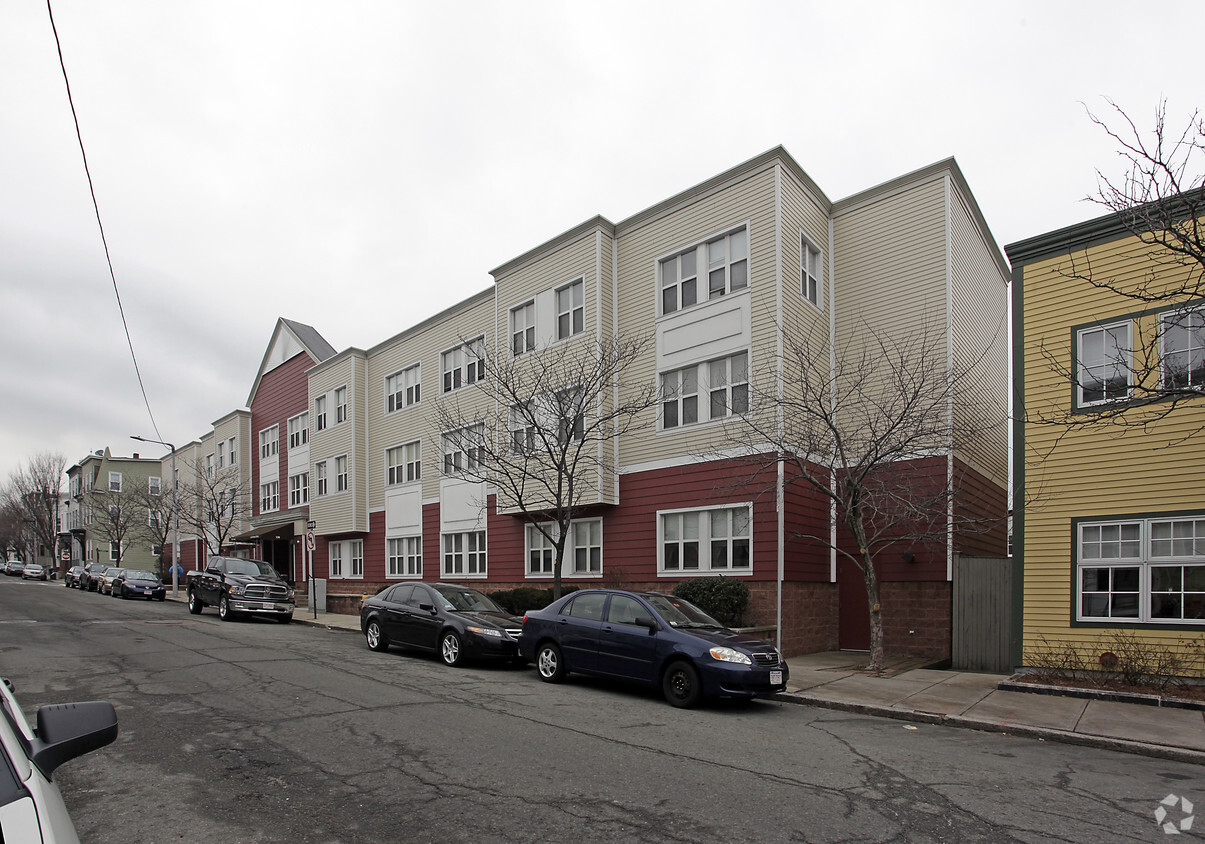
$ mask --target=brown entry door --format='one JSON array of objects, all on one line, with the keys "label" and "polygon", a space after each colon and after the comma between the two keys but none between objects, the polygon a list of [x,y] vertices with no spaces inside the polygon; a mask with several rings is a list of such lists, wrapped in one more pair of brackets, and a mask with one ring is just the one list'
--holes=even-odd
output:
[{"label": "brown entry door", "polygon": [[837,571],[839,605],[838,630],[838,645],[841,650],[870,651],[869,612],[864,579],[862,573],[854,563],[847,559],[838,558]]}]

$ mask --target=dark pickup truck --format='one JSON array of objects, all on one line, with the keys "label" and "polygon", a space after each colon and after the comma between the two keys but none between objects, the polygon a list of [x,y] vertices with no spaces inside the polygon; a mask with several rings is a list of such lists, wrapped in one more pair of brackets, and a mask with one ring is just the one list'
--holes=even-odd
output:
[{"label": "dark pickup truck", "polygon": [[273,617],[282,623],[291,622],[295,606],[294,592],[268,562],[220,556],[210,556],[205,571],[192,570],[186,575],[188,607],[191,613],[200,614],[205,606],[216,606],[220,619],[227,620],[241,614]]}]

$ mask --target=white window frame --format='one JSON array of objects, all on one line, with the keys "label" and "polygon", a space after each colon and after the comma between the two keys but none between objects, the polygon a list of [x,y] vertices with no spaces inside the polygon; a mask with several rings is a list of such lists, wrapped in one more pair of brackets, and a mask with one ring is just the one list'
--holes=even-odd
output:
[{"label": "white window frame", "polygon": [[259,431],[260,453],[261,459],[268,459],[278,453],[279,425],[274,425]]},{"label": "white window frame", "polygon": [[387,449],[385,453],[385,480],[386,486],[396,486],[421,481],[421,440],[415,440],[410,442],[400,444]]},{"label": "white window frame", "polygon": [[218,441],[216,448],[216,464],[219,471],[225,467],[225,448],[226,444],[225,441]]},{"label": "white window frame", "polygon": [[[461,476],[466,473],[472,475],[478,474],[482,468],[482,452],[484,448],[485,429],[483,423],[473,425],[447,432],[441,435],[441,471],[444,476],[451,477]],[[462,448],[470,438],[480,442],[481,446]]]},{"label": "white window frame", "polygon": [[321,395],[314,398],[315,431],[321,431],[327,429],[327,424],[326,395]]},{"label": "white window frame", "polygon": [[[1154,628],[1169,626],[1205,627],[1205,618],[1184,618],[1186,597],[1191,596],[1194,602],[1205,608],[1205,512],[1146,517],[1079,521],[1075,529],[1075,565],[1074,616],[1077,622],[1113,626],[1121,624]],[[1162,615],[1156,608],[1159,598],[1169,602],[1173,596],[1178,596],[1181,616]],[[1138,604],[1135,613],[1116,612],[1115,598],[1134,596]],[[1166,573],[1179,568],[1179,589],[1162,588]],[[1123,573],[1129,574],[1127,588],[1117,588],[1117,576]],[[1088,597],[1095,598],[1098,605],[1092,614],[1085,611]],[[1101,598],[1107,603],[1106,615],[1099,612]],[[1194,582],[1191,589],[1187,577],[1190,571]],[[1090,581],[1095,588],[1085,588]]]},{"label": "white window frame", "polygon": [[[662,432],[722,421],[740,413],[748,412],[750,397],[751,354],[747,349],[734,354],[659,373],[660,406],[658,412],[658,425]],[[714,403],[718,398],[721,402],[722,413],[713,416]]]},{"label": "white window frame", "polygon": [[[566,542],[561,578],[584,579],[600,579],[604,570],[603,535],[603,518],[586,518],[571,521]],[[544,535],[536,525],[528,523],[525,527],[525,578],[530,579],[553,579],[555,566],[555,549],[551,540]],[[592,553],[597,548],[597,570],[592,569]],[[552,533],[556,527],[551,523],[541,523],[548,533]],[[598,544],[590,542],[592,529],[596,532]]]},{"label": "white window frame", "polygon": [[[657,261],[658,315],[665,316],[729,294],[748,289],[750,276],[749,224],[743,223],[690,245]],[[714,286],[717,279],[721,282],[719,286]]]},{"label": "white window frame", "polygon": [[108,474],[108,491],[114,493],[121,493],[123,485],[123,474],[120,472],[116,472],[110,471]]},{"label": "white window frame", "polygon": [[205,458],[205,476],[212,479],[215,474],[215,453],[208,453]]},{"label": "white window frame", "polygon": [[226,442],[228,443],[229,465],[232,467],[238,465],[236,446],[236,437],[232,437]]},{"label": "white window frame", "polygon": [[[659,577],[680,577],[711,573],[721,573],[733,576],[750,576],[753,572],[754,549],[753,544],[753,505],[751,501],[708,506],[662,510],[657,512],[657,572]],[[725,544],[727,564],[720,566],[713,565],[714,545],[720,542]],[[747,548],[749,566],[734,566],[733,562],[737,555],[734,551],[743,545]],[[667,566],[666,547],[673,543],[678,548],[677,563],[674,567]],[[697,560],[695,567],[686,566],[687,548],[692,542],[696,546]],[[696,531],[693,537],[687,534],[687,528],[693,521]],[[744,533],[736,533],[743,527]]]},{"label": "white window frame", "polygon": [[[708,421],[720,420],[735,415],[747,413],[749,409],[749,356],[747,350],[707,362],[708,412]],[[720,403],[717,413],[717,399]]]},{"label": "white window frame", "polygon": [[[1177,308],[1159,315],[1160,337],[1160,384],[1164,390],[1205,390],[1205,306],[1196,306],[1189,308]],[[1186,357],[1188,364],[1187,371],[1183,373],[1183,384],[1166,362],[1174,355]],[[1168,349],[1172,331],[1184,333],[1182,349]],[[1194,358],[1197,366],[1193,366]]]},{"label": "white window frame", "polygon": [[387,376],[385,380],[385,393],[386,397],[385,414],[396,412],[419,403],[421,399],[421,372],[420,363],[415,363]]},{"label": "white window frame", "polygon": [[557,324],[557,341],[566,340],[584,331],[584,278],[579,278],[560,287],[556,288],[554,292]]},{"label": "white window frame", "polygon": [[488,551],[486,530],[441,534],[441,576],[445,578],[462,579],[485,579],[488,575]]},{"label": "white window frame", "polygon": [[448,349],[441,353],[441,389],[445,394],[477,382],[484,377],[485,337],[483,335]]},{"label": "white window frame", "polygon": [[336,493],[347,492],[350,487],[349,464],[348,455],[345,454],[334,457],[334,471],[336,483]]},{"label": "white window frame", "polygon": [[344,579],[343,566],[343,543],[342,541],[328,543],[328,576],[332,579]]},{"label": "white window frame", "polygon": [[308,444],[308,411],[290,418],[288,421],[288,440],[290,449],[294,449]]},{"label": "white window frame", "polygon": [[348,540],[349,550],[349,565],[350,569],[349,574],[349,579],[363,579],[364,575],[364,539]]},{"label": "white window frame", "polygon": [[121,558],[120,547],[120,542],[111,540],[109,543],[109,562],[120,562]]},{"label": "white window frame", "polygon": [[392,537],[386,539],[387,550],[386,557],[386,578],[391,579],[403,580],[408,579],[417,580],[423,578],[422,539],[421,535],[414,536]]},{"label": "white window frame", "polygon": [[315,497],[324,496],[328,494],[328,465],[328,460],[319,461],[314,464],[315,482]]},{"label": "white window frame", "polygon": [[290,507],[306,506],[309,502],[309,493],[308,472],[302,472],[289,477],[289,503]]},{"label": "white window frame", "polygon": [[534,300],[529,300],[509,310],[509,317],[511,344],[510,350],[513,357],[518,357],[536,350],[536,312]]},{"label": "white window frame", "polygon": [[822,308],[824,291],[823,282],[823,251],[818,247],[805,235],[801,234],[801,293],[803,298],[818,308]]},{"label": "white window frame", "polygon": [[349,390],[346,384],[334,390],[335,420],[336,425],[341,424],[348,421],[350,417],[348,403]]},{"label": "white window frame", "polygon": [[[1132,349],[1133,326],[1131,321],[1124,320],[1080,329],[1076,332],[1077,376],[1075,385],[1077,405],[1081,407],[1092,407],[1127,400],[1131,393],[1133,368]],[[1102,359],[1088,363],[1085,358],[1085,339],[1094,334],[1102,334]],[[1105,340],[1113,335],[1118,329],[1125,329],[1124,347],[1116,346],[1117,356],[1111,360],[1104,346]],[[1090,370],[1099,370],[1102,398],[1086,398]],[[1123,369],[1125,373],[1125,389],[1123,395],[1113,394],[1109,378],[1109,371],[1117,372]]]},{"label": "white window frame", "polygon": [[157,497],[162,494],[162,480],[160,476],[148,476],[148,495]]},{"label": "white window frame", "polygon": [[278,480],[260,484],[260,513],[274,512],[279,510],[279,484]]}]

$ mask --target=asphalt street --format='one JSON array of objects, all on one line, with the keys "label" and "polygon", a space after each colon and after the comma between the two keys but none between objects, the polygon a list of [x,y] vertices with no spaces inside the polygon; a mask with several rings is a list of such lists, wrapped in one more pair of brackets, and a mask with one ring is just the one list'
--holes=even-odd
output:
[{"label": "asphalt street", "polygon": [[1082,747],[814,709],[784,702],[714,703],[692,711],[673,710],[654,692],[572,677],[559,687],[539,682],[533,669],[484,664],[453,670],[423,654],[369,651],[358,634],[256,620],[221,622],[213,611],[191,617],[182,603],[131,602],[0,576],[0,673],[10,678],[29,716],[39,704],[104,699],[116,705],[122,733],[115,744],[64,765],[55,775],[84,842],[366,842],[370,841],[519,842],[1153,841],[1166,839],[1153,814],[1170,792],[1205,805],[1205,776],[1197,766]]}]

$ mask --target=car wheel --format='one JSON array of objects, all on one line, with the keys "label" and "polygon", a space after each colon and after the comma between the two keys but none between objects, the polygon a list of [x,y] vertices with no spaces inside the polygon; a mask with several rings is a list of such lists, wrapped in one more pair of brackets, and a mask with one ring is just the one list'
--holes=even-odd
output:
[{"label": "car wheel", "polygon": [[697,670],[689,663],[682,661],[678,661],[671,664],[667,669],[663,677],[662,688],[665,698],[671,705],[681,708],[690,708],[697,704],[701,696],[701,683]]},{"label": "car wheel", "polygon": [[377,651],[386,651],[389,646],[388,642],[382,631],[378,621],[374,619],[369,621],[365,629],[366,642],[368,647],[372,650]]},{"label": "car wheel", "polygon": [[189,612],[192,614],[201,614],[204,605],[196,595],[193,590],[189,590],[187,594],[187,600]]},{"label": "car wheel", "polygon": [[218,612],[219,618],[224,621],[231,621],[233,614],[229,606],[229,602],[227,596],[223,594],[219,599]]},{"label": "car wheel", "polygon": [[291,612],[286,615],[281,615],[277,617],[277,621],[282,624],[287,624],[291,623],[293,617]]},{"label": "car wheel", "polygon": [[557,683],[564,679],[566,671],[562,654],[558,646],[551,642],[547,642],[540,645],[537,650],[535,659],[537,670],[541,680],[551,683]]},{"label": "car wheel", "polygon": [[462,662],[463,656],[463,650],[460,636],[455,631],[448,631],[441,636],[439,652],[442,660],[447,666],[457,666]]}]

